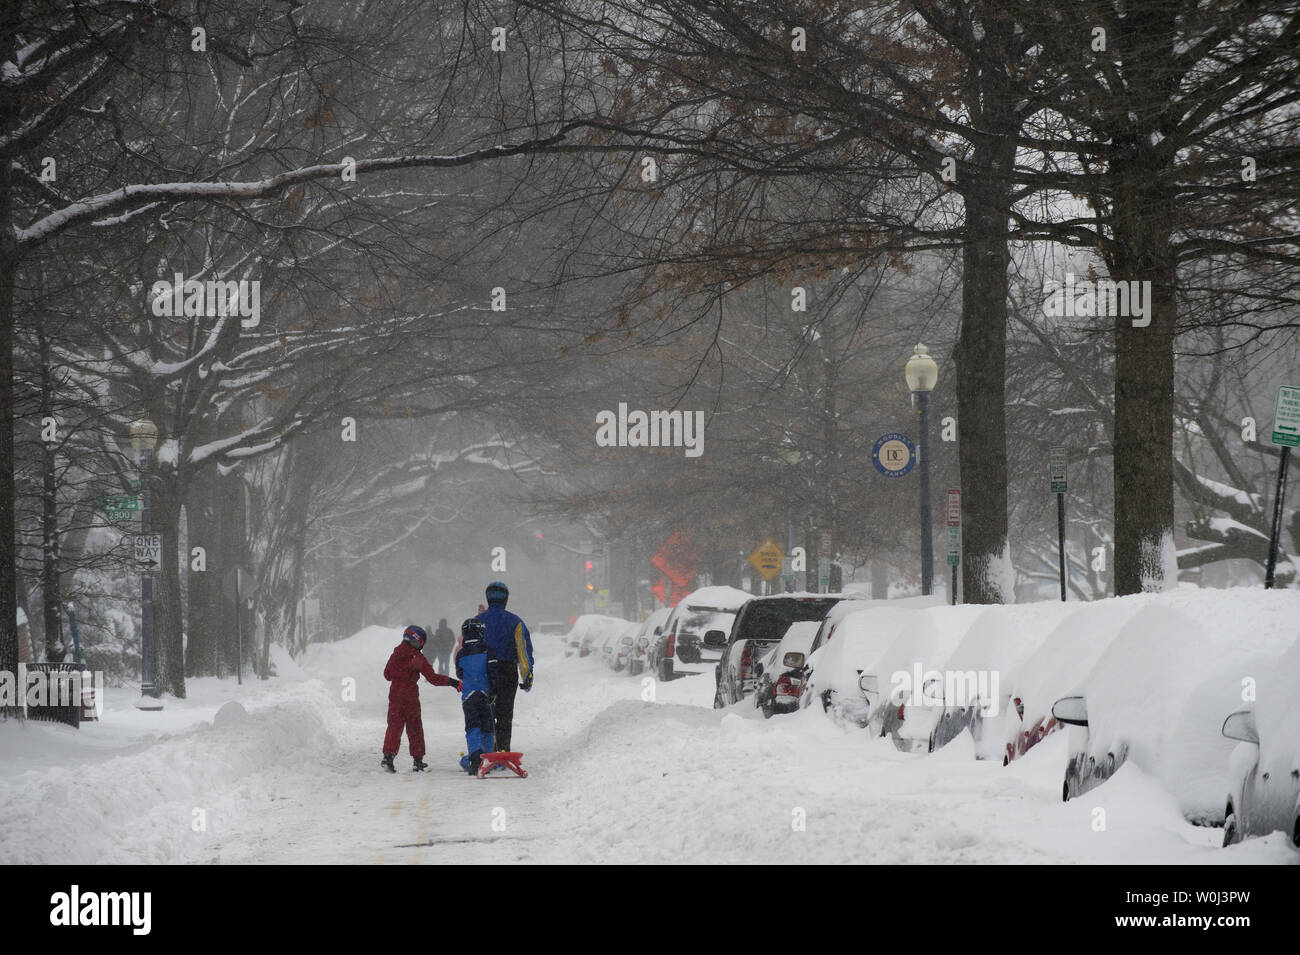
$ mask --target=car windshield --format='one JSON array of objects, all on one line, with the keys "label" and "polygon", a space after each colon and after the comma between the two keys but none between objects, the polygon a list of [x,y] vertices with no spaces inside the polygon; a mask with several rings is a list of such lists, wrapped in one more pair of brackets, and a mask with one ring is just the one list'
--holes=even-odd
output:
[{"label": "car windshield", "polygon": [[736,616],[737,611],[720,610],[713,608],[690,608],[682,617],[678,627],[678,634],[702,635],[711,630],[721,630],[724,634],[729,633]]},{"label": "car windshield", "polygon": [[745,606],[743,619],[739,622],[742,630],[735,635],[737,639],[780,641],[792,623],[800,621],[817,621],[822,619],[830,608],[840,601],[840,597],[824,598],[780,598],[773,600],[756,600]]}]

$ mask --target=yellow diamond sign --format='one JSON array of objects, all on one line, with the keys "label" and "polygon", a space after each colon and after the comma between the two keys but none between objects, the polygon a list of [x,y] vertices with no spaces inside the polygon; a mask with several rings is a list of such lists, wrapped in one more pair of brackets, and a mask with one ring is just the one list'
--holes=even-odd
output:
[{"label": "yellow diamond sign", "polygon": [[781,573],[782,567],[783,552],[773,541],[769,539],[749,556],[749,561],[764,578],[769,581]]}]

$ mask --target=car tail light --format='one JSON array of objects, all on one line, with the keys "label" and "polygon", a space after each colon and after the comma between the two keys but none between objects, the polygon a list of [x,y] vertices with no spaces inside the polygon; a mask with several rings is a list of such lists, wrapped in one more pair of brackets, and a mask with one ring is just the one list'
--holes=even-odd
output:
[{"label": "car tail light", "polygon": [[903,721],[905,717],[905,704],[900,704],[898,708],[897,714],[897,718],[899,721]]},{"label": "car tail light", "polygon": [[785,696],[798,697],[801,693],[801,685],[802,681],[797,678],[792,678],[787,674],[783,674],[776,682],[773,693],[777,696]]},{"label": "car tail light", "polygon": [[752,645],[746,644],[742,651],[740,662],[740,675],[742,680],[752,679],[753,673],[752,658],[753,654],[752,649]]},{"label": "car tail light", "polygon": [[675,648],[675,634],[670,633],[666,642],[665,654],[665,658],[671,658],[674,656]]}]

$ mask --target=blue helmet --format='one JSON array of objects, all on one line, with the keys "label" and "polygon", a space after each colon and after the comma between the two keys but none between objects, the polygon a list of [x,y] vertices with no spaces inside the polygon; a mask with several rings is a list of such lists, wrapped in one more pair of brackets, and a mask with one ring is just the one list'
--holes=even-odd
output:
[{"label": "blue helmet", "polygon": [[499,603],[504,605],[507,601],[509,596],[509,590],[505,583],[498,581],[494,581],[487,586],[485,593],[488,604]]},{"label": "blue helmet", "polygon": [[476,618],[469,618],[463,622],[461,627],[462,641],[462,653],[467,654],[482,652],[486,650],[485,638],[486,634],[486,626],[483,621]]},{"label": "blue helmet", "polygon": [[402,637],[403,642],[407,643],[418,650],[422,650],[426,643],[427,639],[427,635],[424,629],[416,625],[411,625],[406,628]]}]

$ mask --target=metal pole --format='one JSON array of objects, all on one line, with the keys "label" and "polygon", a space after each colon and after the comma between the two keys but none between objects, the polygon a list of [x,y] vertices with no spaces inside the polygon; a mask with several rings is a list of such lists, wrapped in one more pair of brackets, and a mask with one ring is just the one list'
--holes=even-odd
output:
[{"label": "metal pole", "polygon": [[920,487],[920,516],[922,537],[921,544],[921,574],[923,595],[931,595],[933,591],[933,553],[931,519],[930,468],[928,441],[928,412],[930,392],[915,392],[920,413],[919,455],[921,464]]},{"label": "metal pole", "polygon": [[1290,446],[1282,446],[1276,488],[1269,551],[1264,585],[1266,589],[1274,589],[1275,574],[1282,524]]},{"label": "metal pole", "polygon": [[951,586],[951,604],[956,607],[958,600],[958,566],[954,563],[951,568],[952,585]]},{"label": "metal pole", "polygon": [[1064,493],[1057,492],[1059,567],[1060,595],[1061,602],[1066,602],[1066,562],[1065,539],[1065,497]]},{"label": "metal pole", "polygon": [[235,599],[237,634],[237,683],[242,686],[242,611],[241,584],[242,572],[238,567],[235,572]]},{"label": "metal pole", "polygon": [[[141,565],[141,615],[142,697],[157,699],[159,694],[156,684],[156,658],[154,636],[153,594],[152,577],[147,566]],[[146,537],[151,534],[151,522],[150,499],[147,476],[151,450],[142,450],[140,454],[141,535]]]}]

